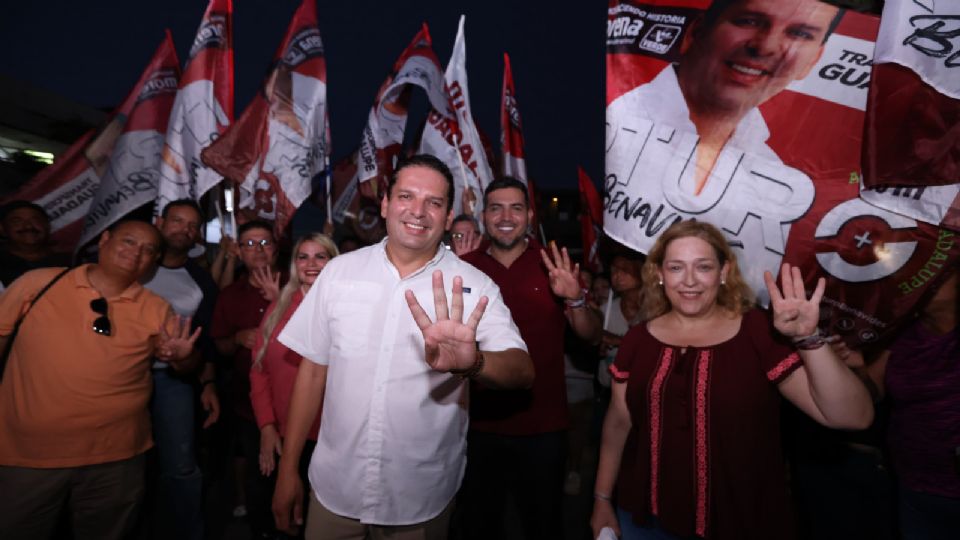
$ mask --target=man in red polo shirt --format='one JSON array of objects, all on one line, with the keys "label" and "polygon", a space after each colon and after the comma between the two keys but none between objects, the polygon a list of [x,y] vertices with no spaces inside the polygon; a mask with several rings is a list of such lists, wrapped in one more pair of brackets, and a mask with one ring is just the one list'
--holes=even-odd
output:
[{"label": "man in red polo shirt", "polygon": [[507,177],[493,181],[485,190],[483,219],[488,239],[476,250],[461,257],[488,275],[499,287],[533,359],[536,375],[533,387],[529,390],[491,391],[476,384],[471,389],[471,417],[466,474],[460,498],[463,508],[464,536],[485,539],[507,537],[503,529],[506,501],[511,500],[517,504],[525,538],[562,538],[562,495],[567,444],[566,433],[569,423],[565,384],[563,335],[567,321],[579,337],[592,341],[599,339],[601,328],[600,317],[585,305],[585,292],[578,281],[579,265],[572,265],[567,250],[551,245],[550,254],[527,232],[532,215],[526,188],[520,181]]}]

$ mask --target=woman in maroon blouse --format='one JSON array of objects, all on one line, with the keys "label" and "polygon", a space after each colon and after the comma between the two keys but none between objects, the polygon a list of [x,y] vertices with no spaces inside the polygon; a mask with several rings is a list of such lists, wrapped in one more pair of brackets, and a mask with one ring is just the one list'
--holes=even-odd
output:
[{"label": "woman in maroon blouse", "polygon": [[613,396],[604,425],[591,523],[595,535],[608,526],[627,540],[639,538],[787,539],[793,536],[780,443],[779,408],[781,395],[819,422],[833,428],[863,429],[870,424],[874,413],[868,391],[818,334],[819,303],[825,284],[821,277],[811,298],[807,299],[799,269],[784,265],[781,274],[782,293],[768,271],[765,276],[773,310],[773,323],[754,304],[753,294],[741,276],[735,257],[721,233],[709,224],[685,220],[666,229],[652,248],[644,266],[644,323],[633,327],[624,338],[611,371],[614,377]]}]

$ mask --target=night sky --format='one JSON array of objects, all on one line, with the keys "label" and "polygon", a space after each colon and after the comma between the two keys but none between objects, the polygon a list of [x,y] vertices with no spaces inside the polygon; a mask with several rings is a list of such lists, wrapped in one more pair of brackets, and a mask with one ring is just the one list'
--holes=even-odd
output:
[{"label": "night sky", "polygon": [[[466,14],[467,62],[471,103],[476,122],[499,150],[499,108],[502,80],[502,53],[509,52],[525,135],[529,175],[543,188],[576,189],[576,166],[581,165],[597,182],[601,179],[603,163],[604,65],[606,2],[597,0],[561,3],[517,0],[451,1],[318,1],[318,16],[328,60],[328,95],[335,161],[351,153],[357,145],[377,89],[398,56],[424,21],[429,25],[434,48],[443,66],[448,61],[460,13]],[[163,28],[170,28],[182,63],[207,5],[206,0],[164,0],[149,2],[124,0],[52,1],[6,1],[0,21],[0,73],[92,106],[111,109],[128,93],[163,37]],[[234,0],[235,93],[237,118],[259,87],[274,53],[299,2],[295,0]],[[408,134],[422,122],[422,92],[417,90],[407,129]]]}]

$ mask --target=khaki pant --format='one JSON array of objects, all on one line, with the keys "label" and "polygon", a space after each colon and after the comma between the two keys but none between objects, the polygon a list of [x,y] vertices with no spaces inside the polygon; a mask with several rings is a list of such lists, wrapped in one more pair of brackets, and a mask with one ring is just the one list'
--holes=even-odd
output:
[{"label": "khaki pant", "polygon": [[447,540],[448,528],[453,506],[453,501],[436,517],[418,524],[402,526],[382,526],[362,524],[358,520],[337,515],[328,511],[311,492],[305,535],[306,540]]},{"label": "khaki pant", "polygon": [[142,454],[129,459],[107,463],[76,467],[48,469],[0,466],[0,538],[7,540],[41,540],[51,538],[55,531],[62,508],[67,504],[73,537],[77,540],[119,540],[125,537],[135,525],[144,491],[144,458]]}]

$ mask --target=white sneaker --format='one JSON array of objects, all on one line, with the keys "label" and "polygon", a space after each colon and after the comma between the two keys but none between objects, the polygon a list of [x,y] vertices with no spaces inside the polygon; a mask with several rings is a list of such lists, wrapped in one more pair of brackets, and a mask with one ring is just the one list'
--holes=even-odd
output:
[{"label": "white sneaker", "polygon": [[238,505],[233,509],[232,514],[234,518],[241,518],[247,516],[247,511],[246,506],[242,504]]}]

